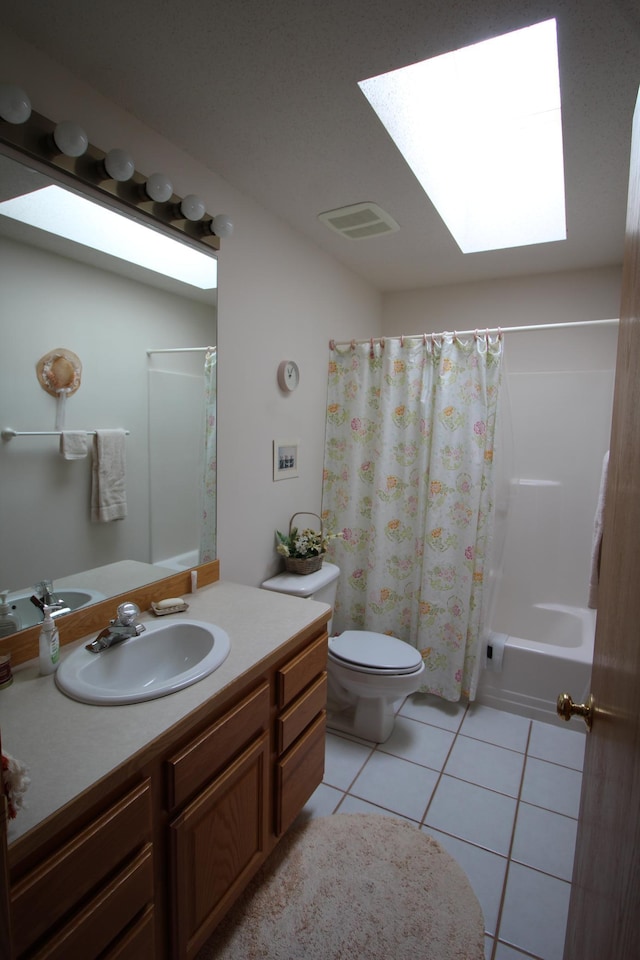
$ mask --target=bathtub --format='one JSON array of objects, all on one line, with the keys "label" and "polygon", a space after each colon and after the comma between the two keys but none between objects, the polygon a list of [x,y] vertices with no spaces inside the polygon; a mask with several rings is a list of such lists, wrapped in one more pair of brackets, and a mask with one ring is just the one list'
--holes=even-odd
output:
[{"label": "bathtub", "polygon": [[177,571],[189,570],[199,564],[199,550],[196,549],[191,551],[162,560],[154,561],[154,565],[168,568]]},{"label": "bathtub", "polygon": [[[519,613],[517,633],[524,636],[514,636],[506,629],[500,630],[500,620],[487,636],[487,660],[481,672],[476,697],[477,702],[535,719],[563,723],[556,715],[556,697],[563,692],[569,693],[576,702],[582,702],[589,695],[596,617],[596,610],[551,603],[538,603]],[[501,667],[496,668],[501,656]]]}]

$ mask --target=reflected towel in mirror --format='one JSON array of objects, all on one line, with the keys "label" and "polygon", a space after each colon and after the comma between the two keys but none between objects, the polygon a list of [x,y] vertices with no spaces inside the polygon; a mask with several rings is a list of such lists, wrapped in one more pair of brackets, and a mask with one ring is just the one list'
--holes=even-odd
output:
[{"label": "reflected towel in mirror", "polygon": [[60,435],[60,454],[63,459],[70,460],[84,459],[87,455],[89,450],[88,437],[86,431],[62,431]]},{"label": "reflected towel in mirror", "polygon": [[127,514],[125,475],[125,430],[96,430],[93,448],[91,506],[91,521],[96,522],[108,522],[125,518]]}]

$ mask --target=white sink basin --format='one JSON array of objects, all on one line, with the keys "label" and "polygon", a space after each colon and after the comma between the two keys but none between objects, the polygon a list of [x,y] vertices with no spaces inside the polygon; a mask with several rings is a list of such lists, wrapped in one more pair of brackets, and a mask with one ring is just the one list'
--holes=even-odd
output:
[{"label": "white sink basin", "polygon": [[[10,593],[7,599],[8,604],[18,615],[22,629],[41,623],[43,619],[43,614],[31,601],[34,590]],[[68,589],[61,588],[55,591],[56,597],[60,600],[64,600],[67,610],[72,611],[93,603],[106,599],[104,594],[92,589],[72,587]],[[51,613],[54,618],[62,614],[55,610]]]},{"label": "white sink basin", "polygon": [[205,622],[185,619],[159,623],[147,623],[145,632],[97,653],[92,653],[83,646],[77,649],[62,661],[55,675],[57,686],[69,697],[90,704],[116,705],[144,701],[171,694],[200,680],[218,668],[226,658],[230,649],[229,636],[221,628]]}]

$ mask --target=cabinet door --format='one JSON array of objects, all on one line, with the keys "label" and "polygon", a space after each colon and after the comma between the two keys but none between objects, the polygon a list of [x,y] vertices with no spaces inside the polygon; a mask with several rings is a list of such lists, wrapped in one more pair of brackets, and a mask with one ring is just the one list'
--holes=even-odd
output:
[{"label": "cabinet door", "polygon": [[266,732],[249,747],[170,824],[170,838],[174,956],[180,960],[193,957],[265,859],[268,839],[269,737]]}]

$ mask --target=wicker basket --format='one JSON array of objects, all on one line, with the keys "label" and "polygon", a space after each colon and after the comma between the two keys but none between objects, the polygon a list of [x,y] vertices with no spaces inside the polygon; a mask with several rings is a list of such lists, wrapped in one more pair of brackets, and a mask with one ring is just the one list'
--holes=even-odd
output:
[{"label": "wicker basket", "polygon": [[[303,575],[307,575],[319,570],[322,566],[324,554],[304,558],[284,557],[285,571]],[[323,522],[321,517],[314,513],[304,511],[293,514],[289,523],[289,537],[293,528],[293,522],[296,516],[302,515],[315,516],[320,522],[320,533],[322,539],[323,533]]]},{"label": "wicker basket", "polygon": [[286,571],[302,575],[310,574],[320,569],[323,563],[324,555],[319,555],[307,558],[300,558],[284,557]]}]

